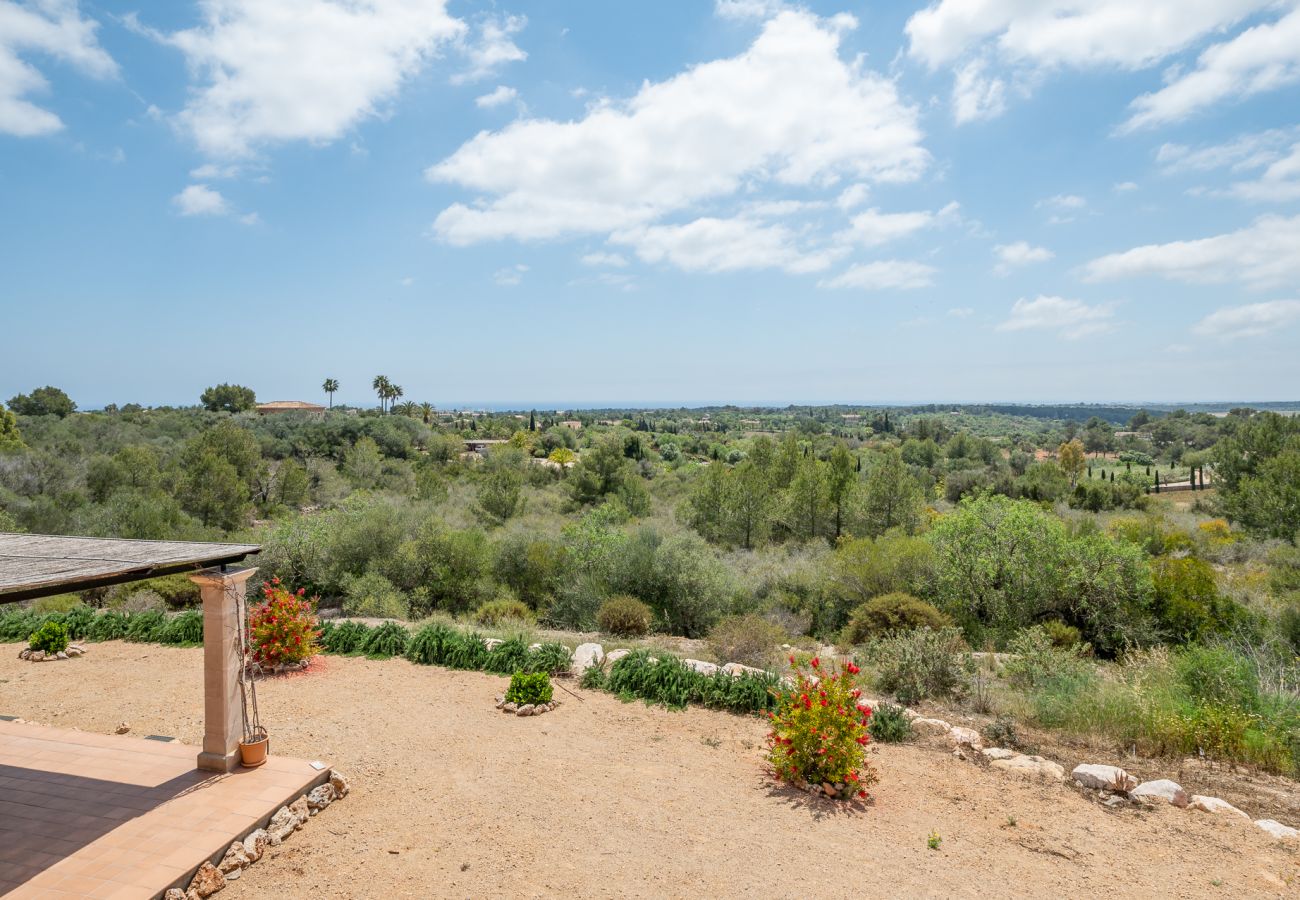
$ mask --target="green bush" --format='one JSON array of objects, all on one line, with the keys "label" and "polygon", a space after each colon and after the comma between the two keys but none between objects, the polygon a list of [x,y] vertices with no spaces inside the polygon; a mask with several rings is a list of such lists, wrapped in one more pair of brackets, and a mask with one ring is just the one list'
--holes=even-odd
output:
[{"label": "green bush", "polygon": [[351,577],[345,580],[344,595],[344,611],[346,615],[355,617],[405,619],[409,613],[409,601],[387,578],[372,572],[356,577]]},{"label": "green bush", "polygon": [[511,677],[510,684],[505,694],[505,700],[519,705],[530,704],[549,703],[553,695],[553,688],[548,674],[544,672],[526,673],[517,670]]},{"label": "green bush", "polygon": [[868,728],[871,738],[883,743],[898,743],[908,740],[912,735],[912,723],[904,707],[889,703],[881,703],[873,709]]},{"label": "green bush", "polygon": [[32,632],[41,624],[39,618],[27,610],[17,606],[10,606],[0,617],[0,641],[10,642],[27,640]]},{"label": "green bush", "polygon": [[191,609],[182,612],[170,618],[162,628],[159,637],[159,641],[164,644],[175,645],[198,645],[203,643],[203,616],[201,610]]},{"label": "green bush", "polygon": [[96,615],[87,628],[86,639],[95,642],[121,639],[125,637],[128,623],[128,615],[122,611],[114,610],[104,610]]},{"label": "green bush", "polygon": [[894,592],[875,597],[854,609],[841,638],[842,644],[854,646],[864,643],[871,638],[891,633],[925,627],[937,630],[953,624],[950,619],[930,604],[906,593]]},{"label": "green bush", "polygon": [[1054,647],[1061,648],[1069,648],[1077,646],[1083,643],[1082,634],[1079,629],[1060,620],[1047,620],[1041,626]]},{"label": "green bush", "polygon": [[483,642],[482,636],[474,632],[454,632],[447,642],[441,663],[450,668],[473,670],[482,670],[487,662],[489,652]]},{"label": "green bush", "polygon": [[481,666],[483,670],[499,674],[508,674],[526,669],[530,653],[527,643],[520,637],[512,637],[494,646],[487,654]]},{"label": "green bush", "polygon": [[1013,637],[1008,646],[1009,656],[1005,665],[1005,672],[1012,683],[1025,687],[1037,687],[1053,679],[1075,679],[1084,678],[1091,674],[1092,668],[1084,656],[1088,649],[1087,645],[1057,646],[1045,626],[1035,626],[1020,631]]},{"label": "green bush", "polygon": [[167,623],[166,614],[160,610],[148,610],[128,614],[125,636],[126,641],[146,643],[155,643],[159,642]]},{"label": "green bush", "polygon": [[509,624],[523,624],[530,625],[535,622],[535,617],[525,602],[512,598],[500,598],[488,602],[479,607],[474,614],[474,620],[480,627],[496,628]]},{"label": "green bush", "polygon": [[68,629],[63,624],[53,621],[47,621],[29,636],[29,649],[33,650],[42,651],[47,654],[55,654],[66,650],[69,643]]},{"label": "green bush", "polygon": [[1241,618],[1241,611],[1232,600],[1219,594],[1214,568],[1209,563],[1193,557],[1161,557],[1152,562],[1151,567],[1154,589],[1154,607],[1162,630],[1169,640],[1180,643],[1194,642],[1226,631]]},{"label": "green bush", "polygon": [[758,615],[747,615],[726,617],[718,622],[710,632],[707,641],[710,650],[720,662],[736,662],[756,668],[771,668],[780,657],[780,646],[788,637],[784,629]]},{"label": "green bush", "polygon": [[926,699],[950,697],[959,693],[964,683],[964,661],[968,659],[967,648],[959,630],[953,627],[937,630],[924,627],[912,631],[895,633],[868,643],[864,649],[865,655],[877,669],[879,687],[897,697],[900,703],[909,706]]},{"label": "green bush", "polygon": [[448,643],[455,632],[446,625],[437,622],[426,624],[417,630],[408,642],[405,656],[412,662],[421,665],[433,665],[442,663]]},{"label": "green bush", "polygon": [[389,621],[369,630],[360,644],[360,652],[372,659],[383,659],[405,655],[411,634],[406,627],[400,623]]},{"label": "green bush", "polygon": [[596,614],[597,623],[601,631],[618,637],[640,637],[649,633],[652,625],[653,613],[649,606],[637,599],[627,595],[618,595],[611,598],[601,605]]},{"label": "green bush", "polygon": [[1249,660],[1225,648],[1189,647],[1174,658],[1174,671],[1189,695],[1201,704],[1232,707],[1247,711],[1257,709],[1260,699],[1258,677],[1254,667]]},{"label": "green bush", "polygon": [[70,640],[83,640],[87,638],[90,627],[96,616],[95,612],[92,608],[79,604],[70,608],[63,614],[62,622],[68,629]]},{"label": "green bush", "polygon": [[533,672],[545,672],[551,674],[556,674],[569,671],[572,659],[572,652],[566,645],[556,642],[548,642],[530,650],[526,666],[526,671]]},{"label": "green bush", "polygon": [[[719,672],[707,676],[695,671],[674,656],[664,655],[655,660],[646,650],[637,650],[615,662],[604,676],[593,675],[589,680],[584,672],[583,687],[599,687],[619,695],[623,700],[642,699],[648,704],[659,704],[672,708],[682,708],[691,703],[738,712],[756,712],[775,708],[775,694],[780,684],[779,679],[773,674],[732,676]],[[588,669],[588,673],[600,670]]]},{"label": "green bush", "polygon": [[321,645],[325,653],[345,655],[361,652],[366,637],[370,629],[364,623],[353,621],[336,622],[327,620],[322,627]]}]

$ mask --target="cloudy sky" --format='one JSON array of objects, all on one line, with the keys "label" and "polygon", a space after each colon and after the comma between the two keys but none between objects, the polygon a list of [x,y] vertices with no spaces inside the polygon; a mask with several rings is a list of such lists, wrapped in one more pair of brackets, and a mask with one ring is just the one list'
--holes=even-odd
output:
[{"label": "cloudy sky", "polygon": [[249,383],[262,399],[315,399],[326,375],[342,381],[341,401],[366,402],[371,375],[385,373],[418,402],[544,405],[589,403],[1297,400],[1300,362],[1300,0],[942,0],[929,5],[716,0],[476,3],[435,0],[215,0],[154,2],[0,1],[0,397],[53,382],[87,408],[110,402],[191,403],[214,381]]}]

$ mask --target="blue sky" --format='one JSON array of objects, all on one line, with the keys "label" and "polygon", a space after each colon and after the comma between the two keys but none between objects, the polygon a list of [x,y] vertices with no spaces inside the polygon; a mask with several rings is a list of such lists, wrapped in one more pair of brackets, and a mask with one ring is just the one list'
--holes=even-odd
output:
[{"label": "blue sky", "polygon": [[416,401],[531,405],[988,401],[1296,400],[1300,342],[1300,3],[1262,0],[945,0],[935,3],[626,2],[476,3],[429,0],[239,0],[145,3],[0,0],[0,301],[6,339],[0,359],[0,398],[53,382],[88,409],[110,402],[193,403],[204,386],[224,380],[253,385],[261,399],[315,399],[326,375],[341,380],[340,402],[371,402],[370,377],[383,372]]}]

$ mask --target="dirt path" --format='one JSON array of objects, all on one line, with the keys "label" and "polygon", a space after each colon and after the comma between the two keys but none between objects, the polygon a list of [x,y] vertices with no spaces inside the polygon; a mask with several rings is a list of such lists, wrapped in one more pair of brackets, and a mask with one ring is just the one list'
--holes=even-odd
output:
[{"label": "dirt path", "polygon": [[[762,721],[700,710],[670,712],[592,692],[539,719],[520,719],[492,709],[505,678],[387,661],[328,658],[321,672],[265,683],[259,696],[275,752],[328,760],[349,774],[355,790],[222,893],[223,900],[258,897],[811,896],[1185,897],[1297,896],[1300,856],[1242,820],[1171,809],[1109,811],[1061,785],[1030,784],[921,746],[880,746],[875,762],[882,775],[873,806],[854,813],[774,786],[761,774]],[[17,645],[0,645],[0,712],[55,725],[107,732],[126,720],[134,733],[159,733],[199,742],[201,711],[201,651],[115,643],[95,645],[88,656],[69,664],[33,666],[16,660]],[[938,852],[925,846],[932,829],[943,837]]]}]

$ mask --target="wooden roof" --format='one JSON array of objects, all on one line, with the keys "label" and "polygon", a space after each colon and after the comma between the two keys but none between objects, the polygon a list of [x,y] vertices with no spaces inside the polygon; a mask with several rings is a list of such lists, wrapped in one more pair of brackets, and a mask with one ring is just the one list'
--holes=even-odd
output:
[{"label": "wooden roof", "polygon": [[169,541],[146,541],[9,533],[0,532],[0,603],[84,590],[182,572],[192,572],[213,566],[237,562],[261,549],[258,545]]}]

